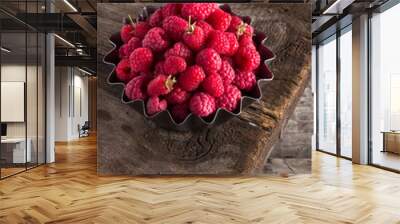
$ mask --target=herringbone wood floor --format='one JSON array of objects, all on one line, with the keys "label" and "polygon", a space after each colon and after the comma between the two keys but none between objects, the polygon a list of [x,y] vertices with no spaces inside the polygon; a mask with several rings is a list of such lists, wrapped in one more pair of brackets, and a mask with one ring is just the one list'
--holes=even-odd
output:
[{"label": "herringbone wood floor", "polygon": [[142,178],[124,177],[100,177],[96,175],[96,145],[94,137],[80,141],[57,145],[57,163],[43,166],[19,175],[0,181],[0,223],[158,223],[211,223],[215,224],[226,223],[369,223],[377,224],[400,223],[400,175],[366,166],[353,165],[348,161],[320,153],[313,153],[313,174],[286,178],[278,177],[237,178],[185,177]]}]

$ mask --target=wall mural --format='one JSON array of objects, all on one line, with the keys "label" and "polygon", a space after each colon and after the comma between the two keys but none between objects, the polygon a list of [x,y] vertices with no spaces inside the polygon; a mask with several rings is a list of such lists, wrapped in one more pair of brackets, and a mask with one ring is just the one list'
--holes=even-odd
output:
[{"label": "wall mural", "polygon": [[[309,4],[225,4],[203,3],[179,4],[153,4],[134,3],[120,4],[104,3],[98,5],[98,163],[98,174],[103,175],[148,175],[171,174],[242,175],[277,174],[284,175],[310,172],[311,142],[312,126],[312,98],[304,91],[309,84],[310,78],[311,44],[311,10]],[[306,100],[310,101],[305,108],[311,110],[311,117],[298,117],[296,106],[303,107]],[[285,131],[285,127],[291,125],[293,132]],[[300,137],[303,142],[289,142]],[[278,153],[287,149],[295,153]]]}]

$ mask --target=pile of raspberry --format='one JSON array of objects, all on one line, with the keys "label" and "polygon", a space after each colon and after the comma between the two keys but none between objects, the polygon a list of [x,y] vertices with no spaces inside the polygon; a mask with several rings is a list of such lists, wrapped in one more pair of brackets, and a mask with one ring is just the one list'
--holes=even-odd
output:
[{"label": "pile of raspberry", "polygon": [[125,89],[125,96],[132,100],[143,100],[146,105],[146,113],[150,116],[165,110],[169,110],[175,122],[180,123],[191,113],[201,117],[211,117],[219,107],[231,112],[238,108],[242,95],[253,90],[256,86],[256,78],[255,72],[260,64],[260,55],[253,41],[253,27],[246,23],[239,17],[224,11],[215,3],[169,3],[158,9],[145,21],[139,21],[135,22],[130,19],[130,23],[123,25],[120,32],[121,38],[124,43],[119,50],[120,61],[116,68],[116,74],[118,79],[126,84]]}]

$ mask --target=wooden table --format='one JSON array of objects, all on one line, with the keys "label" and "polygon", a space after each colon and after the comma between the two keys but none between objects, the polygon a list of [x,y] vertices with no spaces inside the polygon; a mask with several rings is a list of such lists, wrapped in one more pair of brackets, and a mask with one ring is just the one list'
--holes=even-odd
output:
[{"label": "wooden table", "polygon": [[292,113],[300,96],[303,92],[310,79],[311,49],[311,8],[309,4],[230,4],[234,12],[238,12],[242,15],[252,15],[254,21],[253,25],[259,30],[264,31],[268,36],[266,43],[277,56],[271,66],[276,78],[263,87],[263,98],[259,103],[255,103],[245,109],[241,115],[220,126],[196,132],[176,132],[160,129],[128,106],[121,103],[120,99],[122,88],[108,85],[106,79],[112,67],[101,62],[103,57],[111,48],[108,38],[120,28],[123,17],[129,15],[136,15],[145,5],[144,3],[128,4],[120,4],[104,3],[98,5],[98,149],[98,173],[104,175],[183,174],[219,174],[237,175],[244,174],[262,174],[265,162],[274,145],[278,141],[283,125]]},{"label": "wooden table", "polygon": [[385,132],[381,132],[383,135],[383,151],[381,152],[390,152],[398,154],[400,154],[400,131],[387,131]]}]

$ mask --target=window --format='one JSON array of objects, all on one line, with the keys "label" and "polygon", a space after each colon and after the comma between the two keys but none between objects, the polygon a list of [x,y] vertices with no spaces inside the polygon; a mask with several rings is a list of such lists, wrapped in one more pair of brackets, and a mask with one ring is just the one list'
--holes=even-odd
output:
[{"label": "window", "polygon": [[345,157],[352,158],[352,38],[351,25],[342,31],[340,38],[340,154]]},{"label": "window", "polygon": [[336,124],[336,81],[337,74],[336,67],[336,36],[334,36],[319,45],[317,52],[318,56],[318,85],[317,89],[318,93],[318,125],[318,131],[317,148],[320,150],[332,153],[336,153],[337,133]]},{"label": "window", "polygon": [[400,94],[400,64],[398,58],[398,54],[400,51],[400,30],[396,28],[400,19],[400,5],[397,5],[379,14],[374,14],[371,20],[371,72],[370,85],[371,89],[370,98],[370,136],[372,143],[370,154],[370,159],[373,164],[397,170],[400,170],[400,102],[399,98]]}]

